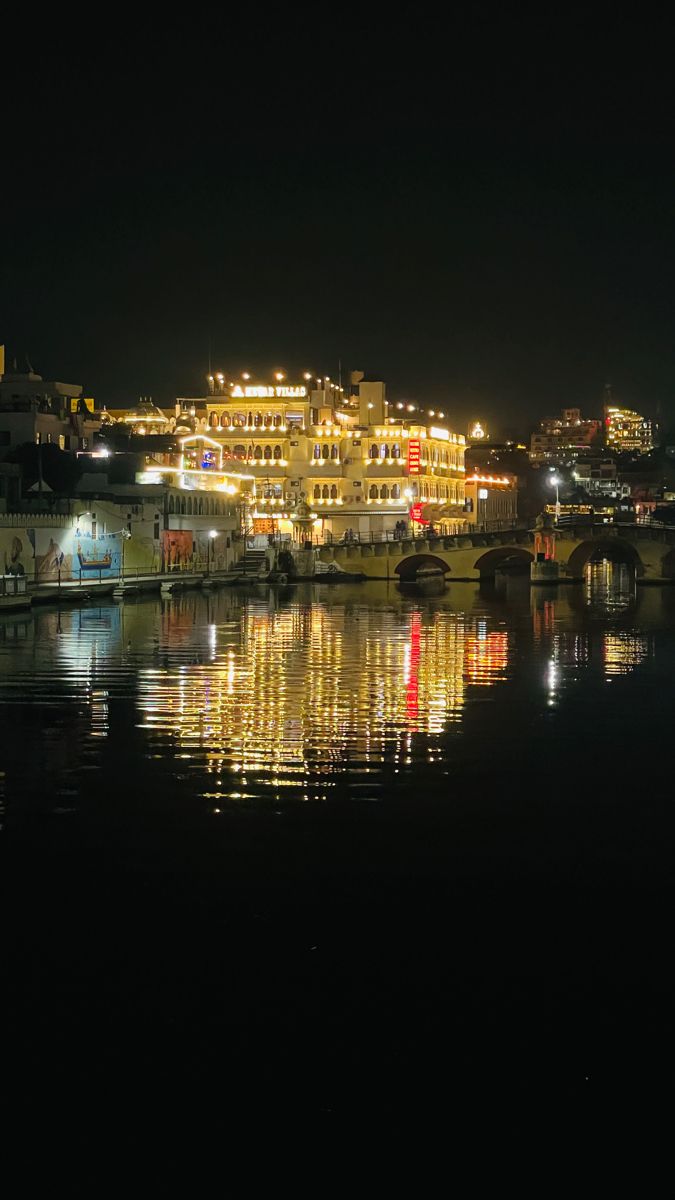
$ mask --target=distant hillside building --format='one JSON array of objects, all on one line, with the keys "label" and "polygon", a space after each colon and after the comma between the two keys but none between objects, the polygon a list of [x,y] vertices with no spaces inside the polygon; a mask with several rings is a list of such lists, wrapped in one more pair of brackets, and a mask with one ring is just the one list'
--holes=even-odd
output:
[{"label": "distant hillside building", "polygon": [[570,465],[581,456],[589,453],[601,439],[602,427],[600,420],[582,418],[580,408],[573,407],[562,409],[560,417],[543,419],[540,423],[540,431],[532,434],[529,455],[531,464]]},{"label": "distant hillside building", "polygon": [[635,411],[617,406],[608,402],[605,406],[605,439],[607,448],[616,452],[631,452],[646,453],[652,450],[654,445],[652,425],[651,421]]}]

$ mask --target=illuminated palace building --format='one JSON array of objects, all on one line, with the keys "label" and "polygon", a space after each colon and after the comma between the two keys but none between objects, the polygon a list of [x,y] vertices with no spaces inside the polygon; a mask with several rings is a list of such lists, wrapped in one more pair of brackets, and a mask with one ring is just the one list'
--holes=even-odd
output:
[{"label": "illuminated palace building", "polygon": [[464,436],[450,431],[443,412],[420,410],[416,405],[387,402],[384,382],[367,380],[357,371],[348,390],[326,378],[293,383],[278,372],[273,383],[252,383],[247,375],[239,382],[226,382],[224,375],[210,376],[207,397],[178,399],[173,414],[148,407],[118,416],[134,433],[172,434],[181,450],[180,486],[200,489],[212,486],[241,494],[246,507],[245,518],[254,533],[292,533],[291,510],[302,495],[316,514],[315,531],[338,538],[350,530],[359,535],[395,530],[397,522],[432,522],[438,530],[454,534],[465,527]]}]

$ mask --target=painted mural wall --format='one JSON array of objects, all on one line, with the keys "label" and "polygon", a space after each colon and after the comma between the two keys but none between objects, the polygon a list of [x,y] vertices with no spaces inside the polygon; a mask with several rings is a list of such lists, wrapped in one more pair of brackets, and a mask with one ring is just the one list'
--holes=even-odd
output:
[{"label": "painted mural wall", "polygon": [[193,563],[193,531],[179,530],[164,530],[162,535],[163,539],[163,559],[164,569],[168,571],[188,568]]},{"label": "painted mural wall", "polygon": [[23,575],[38,582],[47,582],[116,577],[120,572],[122,548],[120,535],[109,534],[93,538],[90,533],[72,528],[20,528],[0,528],[0,568],[5,574]]}]

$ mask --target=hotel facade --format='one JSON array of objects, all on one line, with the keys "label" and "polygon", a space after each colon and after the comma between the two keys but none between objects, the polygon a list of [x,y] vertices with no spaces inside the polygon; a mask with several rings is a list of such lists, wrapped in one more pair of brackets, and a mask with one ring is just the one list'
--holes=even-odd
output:
[{"label": "hotel facade", "polygon": [[465,437],[450,430],[444,412],[421,412],[415,405],[387,402],[385,384],[355,373],[348,393],[327,379],[295,385],[277,376],[274,383],[226,382],[223,376],[210,376],[208,395],[198,398],[179,398],[172,413],[147,405],[131,412],[112,414],[133,433],[171,435],[180,451],[178,459],[147,455],[145,476],[172,477],[185,491],[215,488],[240,497],[243,524],[254,534],[293,534],[292,509],[303,498],[315,515],[314,535],[330,539],[393,535],[403,522],[408,530],[431,523],[439,532],[459,533],[471,522],[465,508]]}]

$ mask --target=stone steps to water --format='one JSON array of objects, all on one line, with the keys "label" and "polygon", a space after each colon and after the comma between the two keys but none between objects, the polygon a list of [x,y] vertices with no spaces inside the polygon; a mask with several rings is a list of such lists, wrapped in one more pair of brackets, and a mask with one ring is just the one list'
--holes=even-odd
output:
[{"label": "stone steps to water", "polygon": [[259,574],[266,562],[265,550],[247,550],[245,554],[233,565],[233,571],[239,574]]}]

